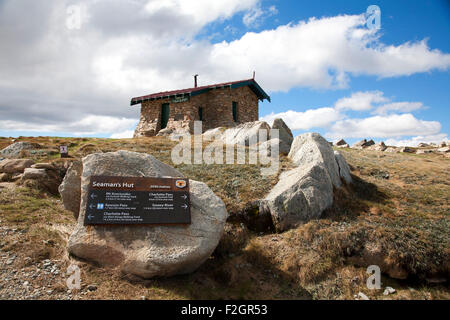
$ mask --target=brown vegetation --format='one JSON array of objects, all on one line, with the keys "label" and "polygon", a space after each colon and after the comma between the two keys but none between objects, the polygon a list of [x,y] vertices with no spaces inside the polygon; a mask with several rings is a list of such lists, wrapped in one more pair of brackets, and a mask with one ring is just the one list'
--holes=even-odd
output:
[{"label": "brown vegetation", "polygon": [[[351,166],[355,183],[335,192],[335,203],[321,218],[284,233],[253,233],[240,223],[228,223],[223,240],[214,255],[198,270],[190,275],[144,281],[126,279],[114,270],[106,270],[78,261],[82,272],[82,289],[72,294],[72,299],[209,299],[351,299],[360,291],[375,299],[449,299],[450,294],[444,283],[435,283],[449,278],[450,228],[449,210],[450,188],[449,159],[435,154],[386,154],[376,151],[340,149]],[[31,270],[45,259],[55,260],[63,271],[73,260],[67,256],[66,243],[75,222],[70,212],[65,211],[59,198],[35,190],[2,183],[0,187],[0,225],[7,231],[0,242],[0,253],[18,255],[13,264],[4,268]],[[230,213],[240,211],[247,202],[263,197],[278,178],[262,178],[258,166],[202,165],[181,165],[176,167],[190,178],[203,181],[224,200]],[[160,137],[132,140],[32,137],[17,140],[37,142],[48,150],[57,148],[61,144],[69,145],[69,155],[80,158],[90,152],[124,150],[148,153],[171,165],[170,150],[176,143]],[[383,273],[383,288],[388,285],[398,290],[394,295],[383,296],[383,290],[368,290],[365,285],[367,277],[366,267],[371,264],[379,264]],[[59,298],[66,293],[65,279],[62,274],[56,281],[38,277],[30,282],[36,286],[50,286],[54,292],[39,298]],[[40,153],[31,156],[38,162],[58,161],[58,155]],[[11,143],[10,139],[0,138],[0,149]],[[282,158],[283,170],[291,166],[287,158]],[[97,284],[98,290],[87,291],[88,284]]]}]

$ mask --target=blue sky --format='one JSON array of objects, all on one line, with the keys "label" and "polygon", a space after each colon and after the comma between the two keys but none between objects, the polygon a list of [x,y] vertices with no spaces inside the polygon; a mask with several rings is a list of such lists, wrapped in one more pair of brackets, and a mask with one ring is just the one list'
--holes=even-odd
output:
[{"label": "blue sky", "polygon": [[[19,0],[0,1],[0,40],[2,44],[0,59],[0,136],[41,135],[66,136],[129,137],[139,118],[139,107],[129,107],[130,97],[166,90],[191,87],[193,74],[198,73],[200,84],[249,78],[256,69],[256,79],[272,98],[272,103],[260,102],[260,117],[269,122],[280,115],[296,134],[313,131],[319,132],[330,140],[344,138],[351,143],[364,137],[397,145],[448,140],[450,91],[450,6],[448,1],[306,1],[232,0],[225,2],[200,0],[136,1],[42,1],[37,4]],[[365,23],[365,11],[370,4],[380,7],[381,23],[379,30],[369,29]]]}]

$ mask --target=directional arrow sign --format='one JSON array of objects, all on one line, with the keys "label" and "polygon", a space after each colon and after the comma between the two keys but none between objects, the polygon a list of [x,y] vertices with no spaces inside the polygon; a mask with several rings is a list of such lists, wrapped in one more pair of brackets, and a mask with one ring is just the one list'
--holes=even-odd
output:
[{"label": "directional arrow sign", "polygon": [[85,203],[86,212],[84,218],[85,225],[123,225],[134,224],[149,225],[153,224],[166,225],[191,224],[189,184],[189,179],[181,178],[132,177],[112,176],[91,176],[90,179],[87,201]]}]

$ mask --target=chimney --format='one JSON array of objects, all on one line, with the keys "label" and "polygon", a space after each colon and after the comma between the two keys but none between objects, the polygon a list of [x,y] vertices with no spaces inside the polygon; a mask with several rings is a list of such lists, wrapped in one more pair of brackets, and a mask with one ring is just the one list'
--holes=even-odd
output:
[{"label": "chimney", "polygon": [[194,75],[194,87],[197,88],[197,80],[198,74]]}]

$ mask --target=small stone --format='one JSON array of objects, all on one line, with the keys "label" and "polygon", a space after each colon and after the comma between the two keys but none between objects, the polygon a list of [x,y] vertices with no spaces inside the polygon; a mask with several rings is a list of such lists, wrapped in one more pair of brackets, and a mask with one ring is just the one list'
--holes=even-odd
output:
[{"label": "small stone", "polygon": [[389,287],[386,287],[383,293],[383,295],[387,296],[387,295],[395,293],[397,291],[393,288],[388,286]]},{"label": "small stone", "polygon": [[358,293],[358,298],[361,300],[370,300],[368,296],[361,292]]}]

